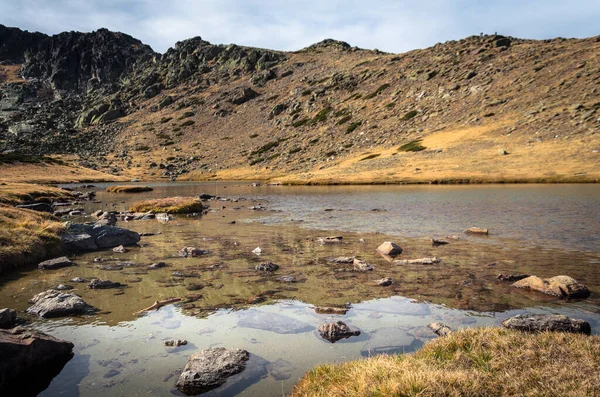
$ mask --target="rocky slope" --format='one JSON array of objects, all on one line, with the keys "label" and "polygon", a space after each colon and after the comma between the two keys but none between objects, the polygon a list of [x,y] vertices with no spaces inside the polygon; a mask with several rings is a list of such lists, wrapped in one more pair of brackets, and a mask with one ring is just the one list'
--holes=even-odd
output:
[{"label": "rocky slope", "polygon": [[78,154],[80,165],[127,177],[196,179],[268,177],[294,183],[377,182],[468,180],[472,181],[541,180],[599,180],[600,80],[600,38],[534,41],[498,36],[476,36],[398,55],[360,49],[331,39],[291,53],[229,45],[213,45],[198,37],[180,42],[161,55],[132,37],[103,29],[90,33],[71,32],[50,36],[0,26],[0,150],[44,154]]}]

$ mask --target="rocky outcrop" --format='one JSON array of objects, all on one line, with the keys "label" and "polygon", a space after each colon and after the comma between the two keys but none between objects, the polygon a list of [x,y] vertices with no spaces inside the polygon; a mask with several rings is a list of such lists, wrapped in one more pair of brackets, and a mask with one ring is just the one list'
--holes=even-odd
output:
[{"label": "rocky outcrop", "polygon": [[49,270],[53,270],[65,267],[74,266],[75,264],[70,260],[66,257],[62,256],[64,257],[61,257],[44,261],[38,264],[38,268],[40,269]]},{"label": "rocky outcrop", "polygon": [[353,330],[342,321],[332,322],[333,323],[324,324],[319,327],[318,331],[322,338],[334,343],[342,339],[346,339],[351,337],[360,335],[360,331],[356,330]]},{"label": "rocky outcrop", "polygon": [[[72,356],[73,343],[57,339],[41,332],[21,327],[17,327],[9,330],[0,330],[0,381],[0,394],[8,396],[17,396],[36,395],[41,392]],[[35,384],[41,384],[41,390],[34,390]]]},{"label": "rocky outcrop", "polygon": [[243,371],[250,356],[246,350],[238,349],[228,349],[220,347],[218,348],[210,348],[194,354],[189,358],[176,384],[177,388],[186,395],[197,395],[209,391],[218,387],[225,383],[228,378]]},{"label": "rocky outcrop", "polygon": [[101,225],[71,224],[61,237],[61,241],[67,250],[73,252],[82,252],[113,248],[120,245],[127,246],[136,244],[140,241],[140,237],[138,233],[129,230],[111,226]]},{"label": "rocky outcrop", "polygon": [[92,306],[86,303],[80,296],[70,293],[65,293],[54,290],[48,290],[34,296],[29,302],[35,304],[27,309],[28,313],[36,314],[42,317],[58,317],[92,313],[96,310]]},{"label": "rocky outcrop", "polygon": [[563,298],[586,298],[591,294],[587,287],[571,277],[563,275],[545,279],[535,276],[531,276],[518,281],[512,284],[513,287],[534,290],[545,294]]},{"label": "rocky outcrop", "polygon": [[16,310],[7,308],[5,308],[0,310],[0,328],[12,328],[16,323],[17,318],[17,314]]},{"label": "rocky outcrop", "polygon": [[531,332],[541,332],[550,331],[574,333],[591,334],[591,327],[589,323],[583,320],[577,319],[572,319],[566,316],[562,315],[530,314],[520,314],[503,321],[502,324],[505,328]]}]

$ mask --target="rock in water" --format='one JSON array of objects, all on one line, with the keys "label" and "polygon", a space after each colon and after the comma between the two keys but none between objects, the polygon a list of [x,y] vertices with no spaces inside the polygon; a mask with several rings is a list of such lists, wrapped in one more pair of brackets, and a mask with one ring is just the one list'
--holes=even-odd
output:
[{"label": "rock in water", "polygon": [[[0,379],[0,393],[4,396],[17,396],[36,395],[43,390],[33,391],[34,385],[27,385],[17,381],[14,385],[10,382],[21,375],[32,373],[29,381],[36,383],[49,384],[51,380],[72,356],[73,344],[31,329],[22,327],[16,327],[9,330],[0,330]],[[47,378],[42,380],[39,378]]]},{"label": "rock in water", "polygon": [[346,339],[352,336],[356,336],[360,335],[360,331],[356,330],[351,330],[345,323],[340,321],[330,323],[321,325],[318,330],[322,338],[334,343],[342,339]]},{"label": "rock in water", "polygon": [[377,249],[378,252],[382,254],[392,256],[402,254],[403,250],[400,246],[393,242],[384,242],[384,243],[380,245]]},{"label": "rock in water", "polygon": [[579,283],[574,279],[568,276],[563,275],[559,276],[556,276],[546,280],[536,276],[531,276],[515,282],[512,286],[518,288],[522,288],[534,290],[545,294],[559,297],[576,298],[587,298],[590,294],[589,289],[584,285]]},{"label": "rock in water", "polygon": [[186,395],[197,395],[211,390],[220,386],[231,376],[243,371],[249,358],[249,354],[246,350],[238,349],[229,349],[220,347],[218,348],[210,348],[194,354],[189,358],[176,384],[177,388]]},{"label": "rock in water", "polygon": [[81,314],[88,314],[92,313],[96,310],[84,301],[80,296],[70,293],[65,293],[54,290],[48,290],[48,291],[40,293],[34,296],[29,302],[35,304],[26,310],[27,312],[39,315],[41,317],[54,317],[67,316]]},{"label": "rock in water", "polygon": [[538,332],[553,331],[575,333],[579,333],[589,335],[591,334],[591,327],[589,323],[583,320],[577,319],[572,319],[563,315],[528,314],[521,314],[510,318],[502,322],[502,324],[505,328],[531,332]]},{"label": "rock in water", "polygon": [[298,320],[288,316],[276,313],[272,313],[256,310],[247,310],[239,315],[240,317],[237,326],[270,331],[281,334],[293,334],[302,333],[314,330],[313,326],[307,323]]},{"label": "rock in water", "polygon": [[57,269],[65,267],[74,266],[74,263],[67,258],[68,257],[63,257],[65,256],[53,259],[44,261],[38,264],[38,268],[40,269],[51,270]]},{"label": "rock in water", "polygon": [[292,375],[293,372],[296,368],[291,362],[284,360],[281,358],[267,365],[268,372],[274,379],[278,381],[285,380],[289,379]]},{"label": "rock in water", "polygon": [[452,333],[452,329],[445,325],[446,324],[439,323],[435,322],[437,323],[432,323],[428,324],[428,326],[433,332],[439,336],[443,337],[448,335]]},{"label": "rock in water", "polygon": [[67,250],[74,252],[81,252],[112,248],[120,245],[127,246],[136,244],[140,241],[140,237],[138,233],[125,229],[104,225],[71,224],[61,237],[61,241]]},{"label": "rock in water", "polygon": [[93,289],[106,289],[119,288],[124,286],[124,285],[118,282],[113,282],[109,280],[106,280],[94,279],[88,284],[88,288]]},{"label": "rock in water", "polygon": [[10,328],[14,326],[16,322],[17,316],[17,312],[13,309],[5,308],[0,310],[0,328]]}]

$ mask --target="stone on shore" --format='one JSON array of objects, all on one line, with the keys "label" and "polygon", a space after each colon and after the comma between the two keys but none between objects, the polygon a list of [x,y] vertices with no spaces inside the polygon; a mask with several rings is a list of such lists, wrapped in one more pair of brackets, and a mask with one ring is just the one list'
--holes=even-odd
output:
[{"label": "stone on shore", "polygon": [[329,236],[327,237],[321,237],[317,238],[317,242],[324,245],[331,244],[342,244],[343,240],[343,236]]},{"label": "stone on shore", "polygon": [[36,314],[44,318],[66,316],[82,314],[92,314],[95,310],[92,306],[88,304],[79,296],[72,293],[66,293],[54,290],[48,290],[34,296],[29,302],[35,304],[28,308],[26,312]]},{"label": "stone on shore", "polygon": [[179,252],[179,256],[186,258],[191,257],[197,257],[203,255],[208,254],[208,251],[193,247],[183,247]]},{"label": "stone on shore", "polygon": [[61,257],[44,261],[38,264],[38,268],[41,269],[48,270],[52,270],[61,268],[65,267],[74,266],[75,264],[70,260],[66,257],[65,256]]},{"label": "stone on shore", "polygon": [[503,321],[502,324],[505,328],[531,332],[541,332],[550,331],[574,333],[579,333],[589,335],[591,334],[591,327],[589,323],[583,320],[577,319],[572,319],[563,315],[529,314],[520,314]]},{"label": "stone on shore", "polygon": [[274,272],[278,270],[280,266],[274,263],[270,262],[266,262],[255,266],[255,270],[260,271],[270,272]]},{"label": "stone on shore", "polygon": [[407,260],[394,260],[393,263],[398,265],[409,264],[436,264],[440,262],[440,259],[436,257],[432,257],[434,258],[426,258]]},{"label": "stone on shore", "polygon": [[531,276],[515,282],[512,286],[518,288],[530,289],[536,291],[549,295],[560,297],[575,298],[587,298],[590,294],[589,288],[568,276],[562,275],[546,279],[535,276]]},{"label": "stone on shore", "polygon": [[124,287],[124,285],[118,282],[113,282],[109,280],[106,280],[94,279],[88,284],[88,288],[93,289],[108,289]]},{"label": "stone on shore", "polygon": [[464,233],[469,234],[476,234],[487,235],[489,234],[489,230],[485,228],[473,227],[472,227],[465,230]]},{"label": "stone on shore", "polygon": [[379,253],[390,256],[400,255],[403,251],[403,250],[400,246],[393,242],[385,242],[378,247],[377,250]]},{"label": "stone on shore", "polygon": [[391,277],[387,277],[377,281],[377,284],[380,286],[388,286],[392,284],[393,283],[393,279]]},{"label": "stone on shore", "polygon": [[353,267],[354,271],[361,272],[373,271],[376,267],[366,262],[359,259],[355,258],[353,262]]}]

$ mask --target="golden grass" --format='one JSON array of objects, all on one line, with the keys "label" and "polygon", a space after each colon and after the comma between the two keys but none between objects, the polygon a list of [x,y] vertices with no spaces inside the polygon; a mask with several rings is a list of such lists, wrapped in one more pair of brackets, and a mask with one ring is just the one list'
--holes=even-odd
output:
[{"label": "golden grass", "polygon": [[62,223],[53,221],[53,217],[49,214],[23,209],[16,208],[0,203],[0,272],[7,269],[38,262],[51,255],[55,255],[61,252],[60,233],[64,227]]},{"label": "golden grass", "polygon": [[295,387],[292,396],[345,396],[488,396],[492,395],[549,396],[596,396],[600,391],[600,337],[560,333],[531,334],[498,328],[463,329],[445,338],[439,338],[428,343],[414,354],[388,356],[384,355],[341,364],[320,365],[308,372]]},{"label": "golden grass", "polygon": [[111,186],[107,188],[106,189],[107,192],[118,193],[135,193],[152,191],[154,189],[148,186],[128,185],[118,185],[116,186]]},{"label": "golden grass", "polygon": [[130,211],[137,212],[143,212],[181,214],[186,213],[201,212],[204,208],[204,206],[198,198],[192,197],[169,197],[169,198],[145,200],[134,204],[130,209]]},{"label": "golden grass", "polygon": [[105,181],[109,182],[132,179],[112,175],[86,168],[68,165],[71,162],[76,160],[76,156],[58,156],[58,160],[64,162],[63,164],[51,163],[25,163],[1,164],[0,181],[9,182],[32,183],[71,183],[96,182]]},{"label": "golden grass", "polygon": [[14,205],[29,201],[48,202],[53,200],[71,197],[71,193],[65,190],[59,188],[25,183],[0,183],[0,203],[10,204]]}]

